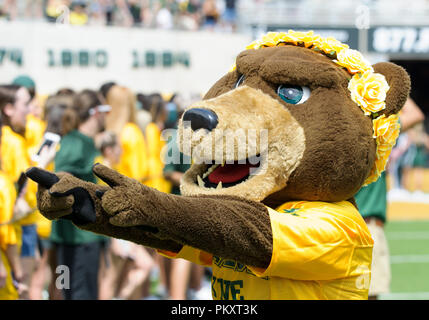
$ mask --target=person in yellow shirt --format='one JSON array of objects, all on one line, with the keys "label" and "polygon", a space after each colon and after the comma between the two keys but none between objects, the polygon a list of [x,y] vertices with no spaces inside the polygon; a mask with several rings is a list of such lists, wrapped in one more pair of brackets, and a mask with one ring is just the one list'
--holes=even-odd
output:
[{"label": "person in yellow shirt", "polygon": [[144,183],[146,185],[154,188],[160,191],[168,193],[172,190],[172,184],[164,178],[163,170],[164,166],[164,156],[162,152],[166,144],[165,143],[161,136],[161,132],[164,128],[164,124],[166,117],[165,102],[160,94],[156,93],[148,96],[149,104],[149,109],[152,119],[152,120],[146,127],[145,132],[145,136],[148,148],[148,176]]},{"label": "person in yellow shirt", "polygon": [[[7,300],[18,299],[18,292],[13,282],[17,278],[22,279],[22,274],[19,262],[19,255],[16,247],[17,245],[17,238],[16,229],[10,221],[12,220],[14,203],[16,196],[14,185],[4,172],[0,171],[0,300]],[[13,271],[15,279],[11,276]]]},{"label": "person in yellow shirt", "polygon": [[46,123],[42,120],[43,114],[43,110],[41,106],[41,100],[37,94],[36,89],[36,85],[33,79],[26,75],[20,75],[13,80],[12,84],[17,85],[21,87],[25,87],[30,95],[30,100],[28,104],[29,112],[27,115],[26,124],[25,134],[25,138],[27,145],[28,152],[30,157],[37,152],[43,137],[46,127]]},{"label": "person in yellow shirt", "polygon": [[88,16],[85,10],[86,8],[86,3],[83,1],[74,1],[71,5],[71,10],[69,18],[70,20],[70,24],[73,25],[84,25],[88,23]]},{"label": "person in yellow shirt", "polygon": [[106,103],[112,108],[106,119],[106,130],[114,132],[119,139],[122,152],[120,161],[117,165],[117,170],[123,174],[139,181],[143,181],[148,175],[147,145],[143,134],[136,123],[136,102],[134,94],[128,89],[117,85],[112,85],[106,93]]},{"label": "person in yellow shirt", "polygon": [[[15,226],[11,223],[13,216],[13,211],[16,198],[16,190],[10,178],[1,170],[1,153],[0,156],[0,300],[14,300],[19,298],[17,289],[14,284],[17,278],[22,279],[22,273],[17,246],[17,236]],[[0,138],[1,136],[1,129],[0,131]]]},{"label": "person in yellow shirt", "polygon": [[[37,94],[36,85],[32,78],[26,75],[20,75],[13,80],[12,84],[18,85],[27,88],[31,99],[29,103],[29,112],[27,115],[26,121],[25,138],[28,154],[30,158],[38,152],[43,139],[44,134],[47,128],[47,123],[43,119],[43,112],[42,103],[45,99]],[[50,226],[50,222],[37,212],[30,218],[36,223],[37,229],[37,235],[44,238],[48,237],[47,232],[49,232]],[[48,170],[53,171],[53,166],[51,166]],[[33,193],[35,190],[31,190]]]},{"label": "person in yellow shirt", "polygon": [[[39,163],[32,163],[31,161],[25,134],[31,96],[27,89],[18,85],[4,85],[0,87],[0,107],[3,125],[2,127],[1,154],[3,161],[2,169],[11,179],[13,183],[17,183],[22,173],[32,165],[37,165],[44,168],[53,158],[54,154],[51,149],[47,154],[45,149]],[[37,242],[37,228],[35,223],[40,215],[36,209],[37,205],[36,198],[37,185],[30,181],[26,181],[21,191],[17,196],[17,201],[14,220],[18,220],[15,226],[17,234],[17,241],[23,262],[24,274],[23,282],[28,286],[31,280],[31,275],[34,268]],[[27,298],[27,292],[23,294],[23,298]]]}]

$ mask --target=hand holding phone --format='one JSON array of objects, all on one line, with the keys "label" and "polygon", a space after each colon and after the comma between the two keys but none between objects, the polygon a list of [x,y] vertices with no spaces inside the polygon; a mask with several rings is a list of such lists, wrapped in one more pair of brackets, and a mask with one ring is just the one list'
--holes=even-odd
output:
[{"label": "hand holding phone", "polygon": [[32,156],[32,160],[36,162],[37,162],[38,166],[42,168],[44,168],[54,159],[56,151],[56,147],[60,140],[60,136],[57,134],[50,132],[46,132],[44,135],[42,143],[37,153],[36,154]]}]

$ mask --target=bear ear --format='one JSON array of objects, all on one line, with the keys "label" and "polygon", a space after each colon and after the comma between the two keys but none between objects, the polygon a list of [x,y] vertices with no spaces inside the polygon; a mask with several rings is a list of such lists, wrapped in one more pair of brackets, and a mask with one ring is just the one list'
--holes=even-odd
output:
[{"label": "bear ear", "polygon": [[410,78],[408,74],[404,68],[393,63],[387,62],[381,62],[373,65],[374,71],[384,75],[390,87],[387,93],[386,100],[386,108],[381,113],[387,116],[398,113],[401,109],[405,103],[408,97],[410,92],[411,84]]}]

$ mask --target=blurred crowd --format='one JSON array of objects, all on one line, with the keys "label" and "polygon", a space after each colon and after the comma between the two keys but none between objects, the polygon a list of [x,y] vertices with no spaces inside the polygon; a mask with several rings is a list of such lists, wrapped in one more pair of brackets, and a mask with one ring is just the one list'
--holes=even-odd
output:
[{"label": "blurred crowd", "polygon": [[390,156],[388,171],[391,178],[391,186],[390,186],[394,193],[402,190],[413,191],[413,194],[417,196],[424,196],[425,193],[429,191],[428,187],[425,182],[427,179],[425,172],[429,167],[429,136],[425,129],[424,122],[421,122],[406,132],[400,134],[397,143]]},{"label": "blurred crowd", "polygon": [[163,129],[175,129],[183,109],[183,100],[178,94],[164,93],[135,93],[125,87],[113,82],[106,82],[97,90],[88,89],[77,92],[70,88],[64,88],[48,96],[42,96],[37,93],[34,81],[26,75],[15,78],[12,84],[0,85],[1,134],[0,171],[0,299],[206,299],[210,299],[210,270],[181,259],[167,259],[154,250],[127,241],[109,238],[79,229],[66,219],[49,221],[38,212],[36,199],[37,185],[22,175],[28,167],[37,166],[53,172],[68,172],[81,179],[100,184],[92,172],[93,164],[99,162],[160,191],[178,194],[181,176],[189,167],[182,154],[180,163],[169,163],[165,160],[171,152],[178,152],[174,131],[166,142],[161,137]]},{"label": "blurred crowd", "polygon": [[97,0],[93,1],[83,0],[2,0],[0,4],[0,17],[11,20],[19,20],[32,19],[45,20],[55,23],[64,23],[74,25],[114,25],[119,26],[187,30],[199,30],[203,29],[212,30],[235,31],[237,20],[237,0]]}]

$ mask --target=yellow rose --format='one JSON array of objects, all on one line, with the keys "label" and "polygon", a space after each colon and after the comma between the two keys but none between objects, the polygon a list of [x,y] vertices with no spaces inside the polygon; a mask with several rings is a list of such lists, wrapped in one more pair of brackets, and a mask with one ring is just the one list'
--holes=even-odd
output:
[{"label": "yellow rose", "polygon": [[293,43],[296,45],[300,42],[304,43],[304,47],[309,47],[314,44],[314,42],[318,40],[321,36],[314,35],[314,31],[303,32],[299,32],[291,30],[288,30],[288,32],[283,39],[284,41]]},{"label": "yellow rose", "polygon": [[332,37],[328,37],[326,38],[320,38],[315,41],[315,46],[327,54],[331,54],[333,51],[337,53],[341,51],[342,50],[347,49],[350,47],[346,44],[344,44]]},{"label": "yellow rose", "polygon": [[259,49],[261,46],[261,42],[258,40],[256,40],[254,41],[248,45],[247,45],[245,49],[247,50],[254,49]]},{"label": "yellow rose", "polygon": [[374,73],[369,70],[362,74],[355,74],[349,82],[348,87],[351,94],[351,99],[360,106],[366,115],[370,115],[372,113],[377,112],[385,108],[385,104],[386,94],[390,87],[389,86],[385,78],[382,74]]},{"label": "yellow rose", "polygon": [[272,46],[276,46],[279,40],[279,33],[275,32],[268,32],[267,34],[262,37],[261,42],[262,45],[271,47]]},{"label": "yellow rose", "polygon": [[365,185],[376,181],[381,174],[385,169],[390,153],[392,149],[395,144],[400,132],[399,116],[396,114],[390,116],[387,118],[383,115],[373,120],[374,138],[376,138],[377,149],[376,152],[376,159],[373,167],[369,176],[365,181]]},{"label": "yellow rose", "polygon": [[373,70],[370,64],[362,55],[359,51],[351,49],[344,49],[337,52],[337,59],[336,63],[344,67],[346,67],[349,72],[353,74],[359,72],[364,72],[368,70],[374,71]]},{"label": "yellow rose", "polygon": [[393,147],[398,136],[400,130],[399,117],[396,113],[386,118],[385,115],[383,115],[373,120],[374,136],[377,140],[377,144],[381,146],[388,146]]}]

